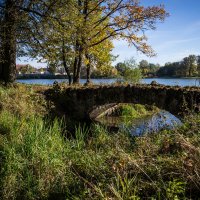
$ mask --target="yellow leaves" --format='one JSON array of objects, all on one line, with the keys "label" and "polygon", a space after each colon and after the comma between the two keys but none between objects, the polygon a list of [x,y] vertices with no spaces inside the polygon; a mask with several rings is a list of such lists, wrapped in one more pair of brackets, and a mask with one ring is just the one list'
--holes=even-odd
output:
[{"label": "yellow leaves", "polygon": [[[167,14],[163,6],[144,7],[136,0],[121,0],[123,1],[108,0],[100,2],[96,0],[81,0],[82,4],[78,4],[78,1],[72,0],[62,6],[56,8],[53,16],[60,20],[53,20],[53,18],[49,18],[48,20],[44,19],[40,28],[43,34],[44,32],[45,38],[40,39],[46,48],[40,50],[39,55],[44,56],[44,49],[48,52],[49,59],[61,59],[63,42],[67,52],[65,53],[69,60],[73,60],[74,56],[76,55],[75,50],[76,43],[77,41],[85,53],[86,50],[92,55],[96,65],[110,65],[111,61],[111,51],[113,48],[112,39],[125,39],[130,45],[134,45],[138,50],[148,55],[153,55],[153,50],[146,43],[146,37],[140,34],[145,29],[154,29],[156,20],[163,20],[167,15]],[[83,64],[87,65],[89,61],[85,59]],[[38,49],[37,43],[32,45]]]},{"label": "yellow leaves", "polygon": [[90,60],[89,62],[89,59],[85,58],[84,60],[84,64],[85,66],[89,64]]}]

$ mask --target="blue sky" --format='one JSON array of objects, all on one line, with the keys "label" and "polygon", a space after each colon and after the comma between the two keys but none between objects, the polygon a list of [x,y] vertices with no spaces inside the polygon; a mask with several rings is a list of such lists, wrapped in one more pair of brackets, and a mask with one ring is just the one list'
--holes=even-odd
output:
[{"label": "blue sky", "polygon": [[[157,29],[153,31],[147,31],[146,35],[148,38],[148,44],[150,44],[157,54],[157,57],[150,58],[136,51],[134,47],[130,47],[123,41],[114,41],[114,45],[115,47],[113,51],[113,55],[119,55],[115,63],[120,62],[133,57],[139,62],[140,60],[145,59],[149,62],[163,64],[167,62],[179,61],[184,57],[193,54],[200,55],[200,0],[141,0],[141,3],[145,5],[155,5],[164,4],[166,9],[171,15],[166,19],[164,23],[157,24]],[[36,61],[28,60],[21,59],[21,61],[18,60],[17,63],[29,63],[36,67],[45,66],[45,64],[41,64]]]},{"label": "blue sky", "polygon": [[159,23],[156,30],[152,31],[147,31],[146,34],[148,38],[148,43],[150,44],[157,54],[157,56],[152,58],[147,57],[136,51],[134,47],[128,47],[124,41],[114,41],[115,47],[113,53],[119,56],[116,61],[117,62],[122,61],[129,58],[133,56],[138,62],[142,59],[145,59],[150,62],[155,63],[163,64],[169,61],[171,62],[180,60],[184,57],[192,54],[200,55],[200,0],[140,0],[145,5],[155,5],[164,4],[166,9],[171,15],[166,19],[164,23]]}]

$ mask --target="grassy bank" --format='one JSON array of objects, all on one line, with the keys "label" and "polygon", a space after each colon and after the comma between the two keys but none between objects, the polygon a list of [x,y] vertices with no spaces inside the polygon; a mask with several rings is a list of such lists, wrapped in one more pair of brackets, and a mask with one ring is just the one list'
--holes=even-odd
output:
[{"label": "grassy bank", "polygon": [[46,103],[42,94],[38,92],[41,88],[27,87],[19,85],[8,89],[4,88],[0,88],[0,103],[1,107],[0,118],[0,198],[3,199],[114,199],[124,200],[133,199],[197,199],[200,193],[200,115],[191,115],[186,118],[184,126],[175,131],[164,131],[158,134],[137,138],[130,137],[127,133],[109,133],[102,127],[94,125],[89,129],[83,126],[76,128],[75,138],[66,138],[67,133],[64,125],[61,119],[55,119],[53,122],[48,119],[48,112]]}]

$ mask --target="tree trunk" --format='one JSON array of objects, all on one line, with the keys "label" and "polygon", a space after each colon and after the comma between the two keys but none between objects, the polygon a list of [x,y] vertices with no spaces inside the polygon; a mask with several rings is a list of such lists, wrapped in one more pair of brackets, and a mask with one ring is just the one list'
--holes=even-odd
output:
[{"label": "tree trunk", "polygon": [[3,78],[3,69],[2,58],[0,58],[0,79],[2,82]]},{"label": "tree trunk", "polygon": [[75,84],[79,84],[80,82],[80,74],[82,65],[83,55],[83,51],[81,47],[80,46],[79,52],[78,61],[76,75],[74,81]]},{"label": "tree trunk", "polygon": [[87,68],[86,69],[87,73],[86,77],[87,75],[87,79],[86,84],[88,84],[92,81],[90,80],[91,78],[91,60],[89,54],[87,54],[85,55],[88,60]]},{"label": "tree trunk", "polygon": [[72,82],[72,78],[70,72],[69,67],[67,67],[66,61],[67,60],[63,59],[63,65],[68,77],[68,81],[70,86]]},{"label": "tree trunk", "polygon": [[67,66],[65,61],[63,64],[68,77],[68,81],[70,86],[72,83],[72,78],[70,74],[69,68]]},{"label": "tree trunk", "polygon": [[6,83],[11,83],[15,81],[16,77],[16,25],[17,11],[15,7],[14,6],[14,1],[10,0],[7,0],[6,3],[5,14],[3,32],[3,59],[2,68],[1,72],[0,79]]},{"label": "tree trunk", "polygon": [[78,60],[78,56],[76,55],[74,60],[73,73],[73,82],[74,84],[76,80],[77,68]]},{"label": "tree trunk", "polygon": [[76,41],[75,48],[75,56],[73,68],[73,83],[77,82],[76,81],[77,72],[78,58],[79,46],[78,41]]},{"label": "tree trunk", "polygon": [[66,58],[65,53],[66,55],[65,48],[65,44],[64,46],[65,42],[63,39],[62,54],[63,52],[63,65],[66,72],[68,76],[69,85],[71,85],[72,81],[72,79],[70,73],[69,67],[68,67],[66,62]]},{"label": "tree trunk", "polygon": [[[80,69],[80,62],[83,62],[79,60],[80,56],[80,46],[79,42],[80,30],[77,29],[76,36],[75,52],[75,56],[73,68],[73,84],[79,83],[80,76],[79,74],[80,72],[79,73]],[[81,10],[82,10],[81,8],[82,4],[82,0],[78,0],[77,5],[79,8],[79,15],[83,14],[82,13]]]},{"label": "tree trunk", "polygon": [[[76,56],[75,61],[74,67],[75,65],[77,61],[77,65],[76,68],[74,68],[74,72],[77,71],[74,74],[73,84],[74,82],[75,84],[80,82],[80,76],[82,65],[83,58],[85,45],[85,40],[83,36],[84,35],[81,29],[77,31],[77,35],[76,50],[78,50],[78,59]],[[84,27],[86,24],[87,18],[88,4],[88,0],[82,1],[83,0],[78,0],[79,12],[80,15],[84,15]],[[84,5],[83,11],[82,9],[82,5]],[[80,39],[81,37],[81,42],[79,41]]]}]

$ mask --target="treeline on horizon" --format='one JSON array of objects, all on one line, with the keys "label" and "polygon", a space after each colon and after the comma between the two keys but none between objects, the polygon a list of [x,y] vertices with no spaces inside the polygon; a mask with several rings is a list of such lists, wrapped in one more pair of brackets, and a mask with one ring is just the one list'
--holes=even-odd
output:
[{"label": "treeline on horizon", "polygon": [[[138,65],[135,60],[132,66],[134,68],[139,68],[143,77],[199,77],[200,75],[200,55],[188,55],[190,56],[184,58],[180,61],[176,62],[167,62],[163,67],[158,64],[149,63],[148,61],[144,60],[140,61]],[[125,62],[120,62],[116,64],[115,68],[116,68],[120,75],[124,76],[124,73],[128,67]]]},{"label": "treeline on horizon", "polygon": [[[146,60],[141,60],[138,64],[134,58],[131,58],[122,62],[117,63],[115,66],[109,66],[111,67],[106,66],[106,69],[102,70],[98,69],[98,68],[91,70],[91,78],[102,78],[100,77],[114,78],[119,76],[124,77],[126,76],[127,72],[127,70],[129,74],[131,69],[132,70],[136,69],[140,71],[141,76],[139,77],[200,77],[200,55],[188,55],[190,56],[184,58],[180,61],[176,62],[167,62],[163,67],[159,64],[150,63]],[[36,68],[28,64],[26,65],[21,65],[21,66],[17,68],[18,74],[20,70],[22,75],[35,73]],[[60,72],[61,68],[49,67],[45,68],[37,69],[39,71],[45,70],[45,69],[51,74],[49,75],[53,75]],[[81,72],[81,77],[84,78],[86,77],[86,73],[84,69]]]},{"label": "treeline on horizon", "polygon": [[184,58],[180,61],[176,62],[169,62],[165,63],[165,65],[160,67],[159,64],[151,64],[144,60],[140,62],[139,67],[141,69],[143,76],[147,76],[147,77],[151,76],[166,77],[196,77],[200,76],[200,55],[189,55],[189,56]]}]

